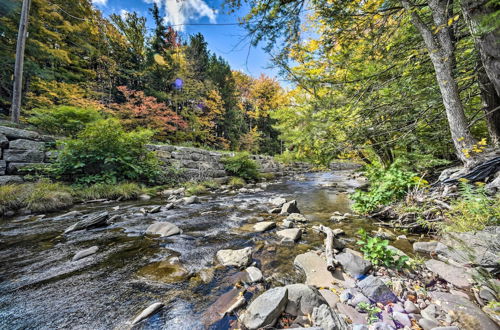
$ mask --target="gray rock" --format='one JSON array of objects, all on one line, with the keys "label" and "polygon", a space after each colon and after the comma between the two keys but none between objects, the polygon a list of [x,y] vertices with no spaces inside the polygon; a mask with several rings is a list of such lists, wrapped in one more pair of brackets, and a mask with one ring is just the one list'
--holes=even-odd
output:
[{"label": "gray rock", "polygon": [[434,319],[420,318],[422,319],[418,320],[418,324],[425,330],[430,330],[438,326],[440,324]]},{"label": "gray rock", "polygon": [[24,182],[23,178],[20,176],[8,175],[4,175],[6,176],[0,176],[0,185],[12,184],[16,183],[20,183]]},{"label": "gray rock", "polygon": [[9,162],[7,168],[7,173],[12,174],[17,174],[22,168],[27,167],[39,166],[42,164],[40,163],[23,163],[13,162]]},{"label": "gray rock", "polygon": [[142,194],[137,197],[139,201],[140,200],[143,201],[147,201],[151,199],[151,196],[147,194]]},{"label": "gray rock", "polygon": [[286,203],[286,199],[281,197],[276,197],[269,199],[269,203],[275,206],[280,208]]},{"label": "gray rock", "polygon": [[487,302],[494,301],[496,301],[497,300],[495,292],[489,288],[485,286],[482,286],[479,291],[478,294],[480,298]]},{"label": "gray rock", "polygon": [[351,250],[347,248],[345,251],[336,255],[336,258],[342,266],[345,272],[356,278],[357,276],[366,274],[370,270],[372,266],[371,262],[361,257],[356,254]]},{"label": "gray rock", "polygon": [[254,283],[262,281],[263,277],[262,273],[258,268],[251,266],[244,270],[245,273],[246,271],[246,282],[251,284]]},{"label": "gray rock", "polygon": [[370,329],[373,330],[395,330],[395,327],[392,326],[386,323],[382,322],[376,322],[372,324],[371,323]]},{"label": "gray rock", "polygon": [[5,161],[9,162],[32,163],[40,163],[44,161],[45,155],[44,151],[32,150],[25,150],[5,149],[4,152],[3,157]]},{"label": "gray rock", "polygon": [[161,206],[155,206],[151,207],[151,208],[147,210],[147,213],[151,214],[158,213],[161,211]]},{"label": "gray rock", "polygon": [[3,148],[7,148],[9,145],[9,141],[5,135],[4,134],[0,134],[0,147]]},{"label": "gray rock", "polygon": [[292,228],[294,227],[294,223],[291,221],[286,219],[284,220],[283,221],[281,225],[282,228]]},{"label": "gray rock", "polygon": [[158,302],[152,304],[141,312],[132,322],[133,326],[134,325],[149,317],[154,314],[164,306],[162,303]]},{"label": "gray rock", "polygon": [[323,304],[327,303],[325,299],[321,295],[315,287],[309,286],[305,284],[292,284],[285,287],[288,291],[288,302],[284,311],[294,316],[305,315],[311,314],[314,308]]},{"label": "gray rock", "polygon": [[271,221],[264,221],[262,222],[261,222],[254,224],[253,228],[255,232],[263,232],[273,228],[277,226],[276,225],[275,222]]},{"label": "gray rock", "polygon": [[448,282],[461,289],[467,289],[471,287],[473,280],[469,273],[467,269],[446,264],[438,260],[430,259],[425,262],[426,267],[431,271],[437,274],[442,278]]},{"label": "gray rock", "polygon": [[273,214],[277,214],[281,212],[281,208],[274,208],[268,211],[270,212],[268,213]]},{"label": "gray rock", "polygon": [[98,250],[99,249],[98,246],[93,246],[91,247],[77,252],[72,259],[72,261],[76,261],[96,253]]},{"label": "gray rock", "polygon": [[394,312],[393,315],[393,319],[401,324],[406,327],[411,327],[412,325],[412,324],[407,314],[399,312]]},{"label": "gray rock", "polygon": [[275,233],[285,241],[292,242],[298,241],[296,240],[300,239],[302,233],[302,229],[298,228],[294,228],[290,229],[286,229],[275,232]]},{"label": "gray rock", "polygon": [[305,273],[306,277],[306,284],[311,285],[318,287],[322,287],[327,288],[333,287],[335,283],[339,282],[338,278],[333,276],[332,272],[328,271],[326,267],[326,260],[313,252],[308,252],[296,256],[294,260],[294,265]]},{"label": "gray rock", "polygon": [[281,313],[285,310],[288,298],[288,290],[284,287],[278,287],[267,291],[255,299],[250,305],[242,316],[241,321],[250,330],[266,327],[272,327],[276,322]]},{"label": "gray rock", "polygon": [[311,318],[314,326],[320,327],[326,330],[346,330],[350,328],[343,319],[326,304],[322,305],[314,308]]},{"label": "gray rock", "polygon": [[185,197],[182,199],[182,203],[185,205],[196,204],[194,203],[199,203],[199,198],[196,196],[188,196],[190,197]]},{"label": "gray rock", "polygon": [[22,129],[14,128],[12,127],[0,126],[0,134],[2,134],[8,138],[11,139],[25,139],[36,140],[40,139],[40,135],[36,132]]},{"label": "gray rock", "polygon": [[352,329],[353,330],[369,330],[369,329],[366,325],[362,324],[353,324]]},{"label": "gray rock", "polygon": [[428,305],[425,309],[421,310],[421,313],[422,317],[432,321],[436,321],[437,323],[437,318],[440,313],[440,309],[439,306],[433,303],[433,304]]},{"label": "gray rock", "polygon": [[436,327],[431,330],[460,330],[460,328],[456,326],[444,326],[442,327]]},{"label": "gray rock", "polygon": [[[7,170],[7,164],[4,160],[0,160],[0,175],[5,175]],[[1,155],[1,149],[0,151],[0,157]]]},{"label": "gray rock", "polygon": [[285,214],[300,213],[300,210],[298,209],[296,200],[293,200],[284,204],[283,205],[281,209],[281,214]]},{"label": "gray rock", "polygon": [[308,221],[306,217],[303,215],[299,213],[293,213],[289,215],[288,215],[286,219],[287,220],[294,222],[304,223]]},{"label": "gray rock", "polygon": [[152,224],[146,229],[146,234],[155,235],[159,235],[162,237],[167,237],[179,234],[183,233],[182,232],[176,225],[168,222],[156,222]]},{"label": "gray rock", "polygon": [[437,241],[431,241],[429,242],[417,242],[413,243],[413,250],[416,252],[424,253],[428,253],[429,254],[434,252],[438,243]]},{"label": "gray rock", "polygon": [[366,314],[363,314],[359,312],[354,308],[346,304],[341,303],[337,303],[336,307],[339,312],[340,313],[345,315],[351,320],[353,324],[360,324],[362,325],[367,324],[367,318]]},{"label": "gray rock", "polygon": [[220,320],[227,314],[242,306],[246,301],[242,289],[234,288],[220,296],[203,314],[203,320],[207,329],[212,324]]},{"label": "gray rock", "polygon": [[349,300],[348,304],[351,306],[356,308],[359,305],[357,304],[364,303],[371,304],[370,300],[364,295],[360,292],[356,292],[353,297]]},{"label": "gray rock", "polygon": [[30,140],[22,139],[19,139],[11,141],[10,140],[9,149],[34,150],[43,151],[45,148],[45,143],[43,142],[34,141]]},{"label": "gray rock", "polygon": [[435,301],[440,301],[440,305],[443,310],[447,312],[452,311],[459,311],[467,314],[478,321],[481,329],[497,329],[497,326],[479,307],[469,300],[463,297],[450,294],[451,293],[433,291],[429,293],[430,297]]},{"label": "gray rock", "polygon": [[412,314],[420,313],[420,311],[419,309],[412,301],[408,300],[404,302],[404,308],[407,313]]},{"label": "gray rock", "polygon": [[249,265],[251,261],[252,257],[252,251],[251,247],[247,247],[242,249],[236,250],[232,250],[228,249],[224,250],[219,250],[216,255],[217,259],[222,265],[227,266],[244,267]]},{"label": "gray rock", "polygon": [[393,292],[385,285],[383,281],[371,275],[361,281],[357,284],[363,294],[373,301],[378,302],[385,304],[390,302],[394,302],[398,299]]},{"label": "gray rock", "polygon": [[70,233],[71,232],[80,230],[89,229],[105,226],[107,225],[107,221],[109,217],[109,213],[107,212],[100,212],[102,213],[95,214],[91,214],[67,228],[64,232],[64,234]]}]

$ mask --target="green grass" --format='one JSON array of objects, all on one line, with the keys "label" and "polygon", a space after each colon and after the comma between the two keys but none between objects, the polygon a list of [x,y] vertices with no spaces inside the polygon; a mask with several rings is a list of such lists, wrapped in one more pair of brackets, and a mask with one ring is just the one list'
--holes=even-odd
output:
[{"label": "green grass", "polygon": [[234,188],[239,188],[243,187],[246,183],[244,179],[239,177],[231,177],[228,183],[228,184]]},{"label": "green grass", "polygon": [[140,185],[136,183],[132,183],[126,182],[127,183],[113,184],[109,184],[101,183],[92,185],[87,187],[73,188],[73,192],[74,196],[80,200],[108,199],[116,199],[120,198],[123,200],[128,200],[137,198],[141,194],[146,192],[145,188]]},{"label": "green grass", "polygon": [[219,188],[220,184],[217,182],[213,180],[206,180],[208,181],[196,182],[190,181],[185,183],[184,186],[186,189],[185,193],[189,196],[194,195],[200,195],[208,193],[209,190],[213,190]]}]

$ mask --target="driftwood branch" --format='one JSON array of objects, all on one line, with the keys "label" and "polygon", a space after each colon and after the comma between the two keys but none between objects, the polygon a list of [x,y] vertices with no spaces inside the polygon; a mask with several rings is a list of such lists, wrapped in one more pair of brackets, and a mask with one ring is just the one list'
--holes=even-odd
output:
[{"label": "driftwood branch", "polygon": [[313,229],[317,231],[322,232],[327,235],[324,241],[325,245],[325,250],[327,269],[329,271],[335,271],[336,267],[339,263],[334,257],[333,241],[335,236],[331,228],[321,225],[317,226],[314,226]]}]

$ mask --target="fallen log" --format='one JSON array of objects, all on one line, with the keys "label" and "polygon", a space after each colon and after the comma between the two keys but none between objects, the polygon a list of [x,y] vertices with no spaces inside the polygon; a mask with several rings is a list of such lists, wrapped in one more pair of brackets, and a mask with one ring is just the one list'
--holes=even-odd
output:
[{"label": "fallen log", "polygon": [[327,270],[332,272],[335,271],[336,267],[339,263],[334,257],[333,241],[335,236],[332,229],[328,227],[321,225],[317,226],[313,226],[313,230],[315,230],[323,233],[327,235],[324,241],[325,245],[325,252],[326,258]]}]

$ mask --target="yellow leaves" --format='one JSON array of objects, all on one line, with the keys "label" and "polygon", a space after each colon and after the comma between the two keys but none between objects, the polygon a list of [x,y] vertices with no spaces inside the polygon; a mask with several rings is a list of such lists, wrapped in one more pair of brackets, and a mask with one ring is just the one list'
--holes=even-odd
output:
[{"label": "yellow leaves", "polygon": [[[464,148],[461,150],[464,155],[466,158],[470,158],[471,157],[473,153],[478,154],[484,152],[487,146],[487,142],[486,138],[482,138],[479,142],[473,145],[470,149],[468,148]],[[458,141],[462,141],[465,139],[461,137],[461,138],[458,139]]]},{"label": "yellow leaves", "polygon": [[449,19],[448,22],[448,26],[450,26],[455,22],[459,20],[459,15],[455,15],[455,16]]},{"label": "yellow leaves", "polygon": [[155,62],[159,65],[165,66],[167,64],[164,58],[159,54],[154,54],[153,57]]}]

